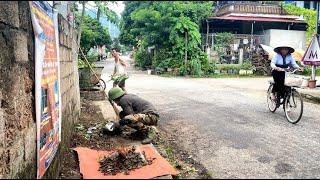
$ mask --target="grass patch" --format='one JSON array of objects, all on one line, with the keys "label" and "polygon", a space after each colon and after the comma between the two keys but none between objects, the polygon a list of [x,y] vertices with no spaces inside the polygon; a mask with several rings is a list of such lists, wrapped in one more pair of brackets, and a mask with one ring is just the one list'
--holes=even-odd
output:
[{"label": "grass patch", "polygon": [[158,76],[162,77],[166,77],[171,78],[179,77],[196,78],[264,78],[268,76],[260,75],[247,75],[231,74],[215,74],[203,76],[199,77],[200,76],[190,76],[192,75],[186,76],[176,76],[172,74],[162,74]]},{"label": "grass patch", "polygon": [[210,78],[263,78],[267,76],[259,75],[247,75],[231,74],[214,74],[207,77]]},{"label": "grass patch", "polygon": [[161,77],[166,77],[171,78],[178,77],[180,76],[176,76],[172,74],[168,73],[164,73],[159,75]]}]

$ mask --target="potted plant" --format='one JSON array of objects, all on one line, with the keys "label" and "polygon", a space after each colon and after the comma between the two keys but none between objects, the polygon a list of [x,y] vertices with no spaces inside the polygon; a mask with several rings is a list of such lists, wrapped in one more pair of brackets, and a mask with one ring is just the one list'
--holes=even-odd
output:
[{"label": "potted plant", "polygon": [[92,88],[94,84],[98,81],[99,81],[96,77],[92,72],[89,66],[91,66],[98,75],[100,76],[101,72],[102,71],[104,67],[100,67],[94,66],[94,62],[97,62],[98,58],[98,54],[96,53],[89,52],[86,56],[87,61],[84,59],[80,59],[78,60],[79,78],[79,84],[81,89],[88,88]]},{"label": "potted plant", "polygon": [[311,78],[308,82],[308,87],[311,88],[315,88],[316,86],[316,81],[318,80],[312,79]]},{"label": "potted plant", "polygon": [[[307,81],[307,87],[311,88],[315,88],[316,86],[316,84],[317,80],[316,80],[311,77],[312,78],[309,78],[305,81]],[[312,73],[312,69],[308,67],[306,68],[304,68],[304,70],[303,74],[306,75],[311,75]]]}]

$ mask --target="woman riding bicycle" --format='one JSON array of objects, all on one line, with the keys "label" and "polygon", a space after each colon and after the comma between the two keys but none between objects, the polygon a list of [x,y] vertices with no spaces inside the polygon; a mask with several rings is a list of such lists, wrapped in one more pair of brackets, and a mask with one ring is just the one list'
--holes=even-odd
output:
[{"label": "woman riding bicycle", "polygon": [[273,87],[271,96],[273,100],[276,100],[276,97],[278,102],[280,102],[281,97],[283,97],[285,92],[285,84],[284,86],[285,80],[285,73],[284,69],[290,67],[301,70],[300,66],[296,63],[291,54],[295,51],[292,47],[286,46],[280,46],[273,49],[276,53],[271,62],[272,74],[275,83]]}]

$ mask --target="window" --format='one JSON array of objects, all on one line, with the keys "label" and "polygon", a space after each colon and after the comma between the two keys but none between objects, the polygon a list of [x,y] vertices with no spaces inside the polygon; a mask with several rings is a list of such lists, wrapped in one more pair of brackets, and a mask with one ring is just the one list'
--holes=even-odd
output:
[{"label": "window", "polygon": [[304,1],[304,8],[310,9],[310,1]]}]

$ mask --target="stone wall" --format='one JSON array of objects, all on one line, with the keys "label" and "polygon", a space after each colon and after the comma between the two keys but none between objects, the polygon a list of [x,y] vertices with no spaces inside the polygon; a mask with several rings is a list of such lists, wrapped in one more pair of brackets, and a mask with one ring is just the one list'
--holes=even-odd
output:
[{"label": "stone wall", "polygon": [[[31,17],[28,2],[9,1],[0,2],[0,109],[0,178],[36,178],[36,129],[34,89],[35,85],[34,79],[34,67],[35,63],[34,56],[34,37],[32,27]],[[62,141],[58,152],[45,177],[52,178],[57,177],[59,172],[59,161],[61,158],[61,152],[65,150],[68,142],[72,126],[78,119],[80,112],[80,100],[78,76],[76,46],[75,42],[76,38],[75,31],[63,18],[59,17],[60,35],[60,49],[61,70],[60,74],[61,82],[62,104]]]}]

